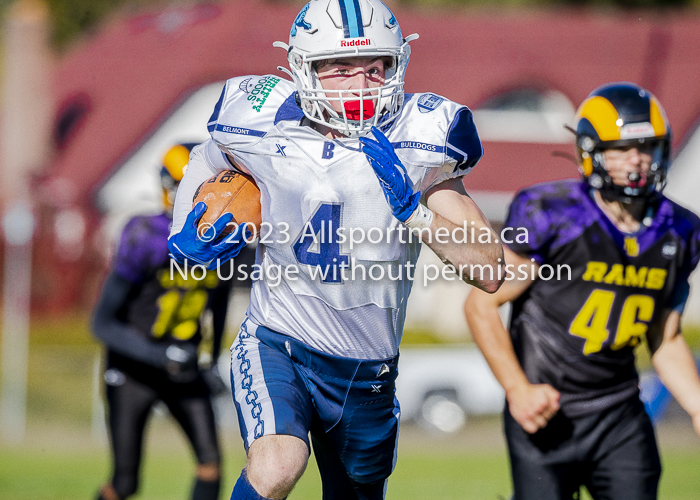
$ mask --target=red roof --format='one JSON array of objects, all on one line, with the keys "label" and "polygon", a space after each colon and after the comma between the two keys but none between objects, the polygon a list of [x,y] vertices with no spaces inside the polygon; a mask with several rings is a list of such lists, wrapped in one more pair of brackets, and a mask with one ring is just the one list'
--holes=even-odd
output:
[{"label": "red roof", "polygon": [[[614,80],[632,80],[654,91],[666,108],[677,139],[684,137],[700,112],[700,20],[695,14],[660,15],[656,13],[591,14],[582,11],[488,12],[449,9],[430,14],[397,6],[395,10],[405,36],[416,31],[422,36],[412,44],[413,53],[407,76],[406,91],[431,91],[473,107],[504,90],[525,87],[559,90],[577,105],[597,85]],[[145,139],[185,96],[202,85],[237,75],[271,73],[286,62],[283,51],[270,46],[274,40],[287,40],[290,24],[300,6],[240,0],[219,4],[185,6],[115,19],[98,34],[75,47],[58,65],[55,76],[57,105],[88,110],[51,165],[52,174],[71,181],[78,199],[83,200]],[[470,189],[512,192],[522,186],[537,181],[578,175],[570,161],[550,156],[553,150],[573,151],[571,146],[484,142],[485,157],[466,182]]]},{"label": "red roof", "polygon": [[[114,19],[94,36],[83,40],[57,63],[54,78],[57,113],[56,125],[57,153],[51,160],[52,190],[42,193],[41,219],[46,227],[36,234],[47,243],[35,245],[36,278],[34,304],[48,311],[93,302],[103,264],[94,249],[105,245],[103,240],[90,238],[99,218],[92,201],[98,187],[150,136],[186,96],[201,86],[237,75],[276,73],[275,67],[287,64],[282,50],[271,47],[273,40],[287,40],[291,23],[301,6],[250,0],[233,0],[222,4],[180,6],[138,15],[124,15]],[[593,14],[582,11],[482,11],[447,9],[429,13],[396,6],[394,10],[406,36],[417,31],[422,37],[412,43],[413,53],[407,76],[407,92],[431,91],[473,107],[502,92],[523,87],[558,90],[578,105],[595,86],[614,80],[632,80],[654,91],[664,104],[676,134],[676,145],[687,135],[700,112],[700,19],[696,14],[680,12],[673,15],[646,13]],[[552,157],[552,151],[574,152],[571,145],[484,141],[485,157],[464,182],[468,189],[509,193],[532,182],[576,176],[576,169],[569,160]],[[56,249],[50,221],[54,204],[71,204],[88,217],[85,253],[63,254]],[[495,197],[497,205],[505,197]]]}]

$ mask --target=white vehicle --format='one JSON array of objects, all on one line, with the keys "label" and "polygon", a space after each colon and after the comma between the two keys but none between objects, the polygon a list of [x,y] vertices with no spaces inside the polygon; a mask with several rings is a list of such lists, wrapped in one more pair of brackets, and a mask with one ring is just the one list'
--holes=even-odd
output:
[{"label": "white vehicle", "polygon": [[[396,389],[401,408],[401,420],[413,422],[439,433],[455,433],[464,427],[470,415],[491,415],[502,413],[505,398],[504,391],[496,380],[479,350],[473,345],[458,345],[454,346],[437,346],[403,347],[400,352],[399,371]],[[217,411],[220,426],[234,428],[238,425],[229,394],[225,394],[217,400]],[[230,389],[229,371],[230,355],[225,351],[219,359],[218,366],[223,380]]]},{"label": "white vehicle", "polygon": [[451,433],[456,432],[464,426],[469,415],[497,414],[502,412],[505,399],[504,391],[495,378],[479,350],[473,346],[460,345],[447,347],[439,346],[403,347],[400,352],[399,373],[396,392],[401,406],[401,417],[403,421],[413,421],[438,432]]}]

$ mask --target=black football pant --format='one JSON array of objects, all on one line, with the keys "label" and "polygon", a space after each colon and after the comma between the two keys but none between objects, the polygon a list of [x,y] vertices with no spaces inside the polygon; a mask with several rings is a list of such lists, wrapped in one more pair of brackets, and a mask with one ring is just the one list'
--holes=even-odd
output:
[{"label": "black football pant", "polygon": [[166,375],[161,373],[149,373],[148,379],[140,373],[133,376],[111,367],[106,373],[107,387],[106,393],[109,409],[109,427],[114,463],[114,472],[111,484],[122,499],[134,494],[138,487],[138,475],[142,453],[144,430],[153,405],[160,399],[164,402],[185,433],[191,443],[199,464],[220,463],[220,455],[213,410],[209,396],[209,390],[200,378],[189,384],[177,384],[168,380]]},{"label": "black football pant", "polygon": [[661,466],[653,428],[641,402],[635,399],[597,413],[575,418],[567,418],[560,412],[549,422],[548,426],[532,435],[525,432],[506,409],[504,416],[505,432],[508,444],[514,489],[514,500],[567,500],[578,499],[580,486],[585,486],[595,500],[656,500]]}]

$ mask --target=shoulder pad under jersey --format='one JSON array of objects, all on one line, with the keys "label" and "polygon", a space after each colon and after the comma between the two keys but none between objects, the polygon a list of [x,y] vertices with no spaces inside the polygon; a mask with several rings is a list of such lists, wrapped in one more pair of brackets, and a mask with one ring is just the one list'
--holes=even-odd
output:
[{"label": "shoulder pad under jersey", "polygon": [[447,179],[466,175],[483,156],[483,149],[473,119],[471,110],[465,106],[435,94],[429,93],[407,94],[402,113],[393,126],[391,132],[391,141],[400,156],[410,162],[437,169],[425,179],[432,186]]},{"label": "shoulder pad under jersey", "polygon": [[280,106],[295,92],[296,88],[292,82],[273,75],[263,76],[246,76],[229,79],[226,83],[208,123],[208,130],[212,138],[220,148],[233,151],[258,141],[274,126]]}]

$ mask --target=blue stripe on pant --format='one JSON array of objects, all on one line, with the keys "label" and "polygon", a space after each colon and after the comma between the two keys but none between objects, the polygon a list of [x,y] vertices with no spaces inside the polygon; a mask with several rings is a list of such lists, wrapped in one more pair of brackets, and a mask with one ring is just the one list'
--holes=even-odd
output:
[{"label": "blue stripe on pant", "polygon": [[[293,435],[309,443],[307,432],[311,433],[325,491],[330,488],[335,490],[353,488],[360,498],[383,498],[384,483],[394,467],[400,415],[398,402],[394,396],[398,357],[384,360],[361,360],[330,355],[310,348],[300,342],[262,327],[256,327],[246,320],[232,348],[232,385],[243,439],[247,449],[259,435],[254,429],[262,429],[262,435],[275,434]],[[361,492],[369,482],[373,486]]]}]

